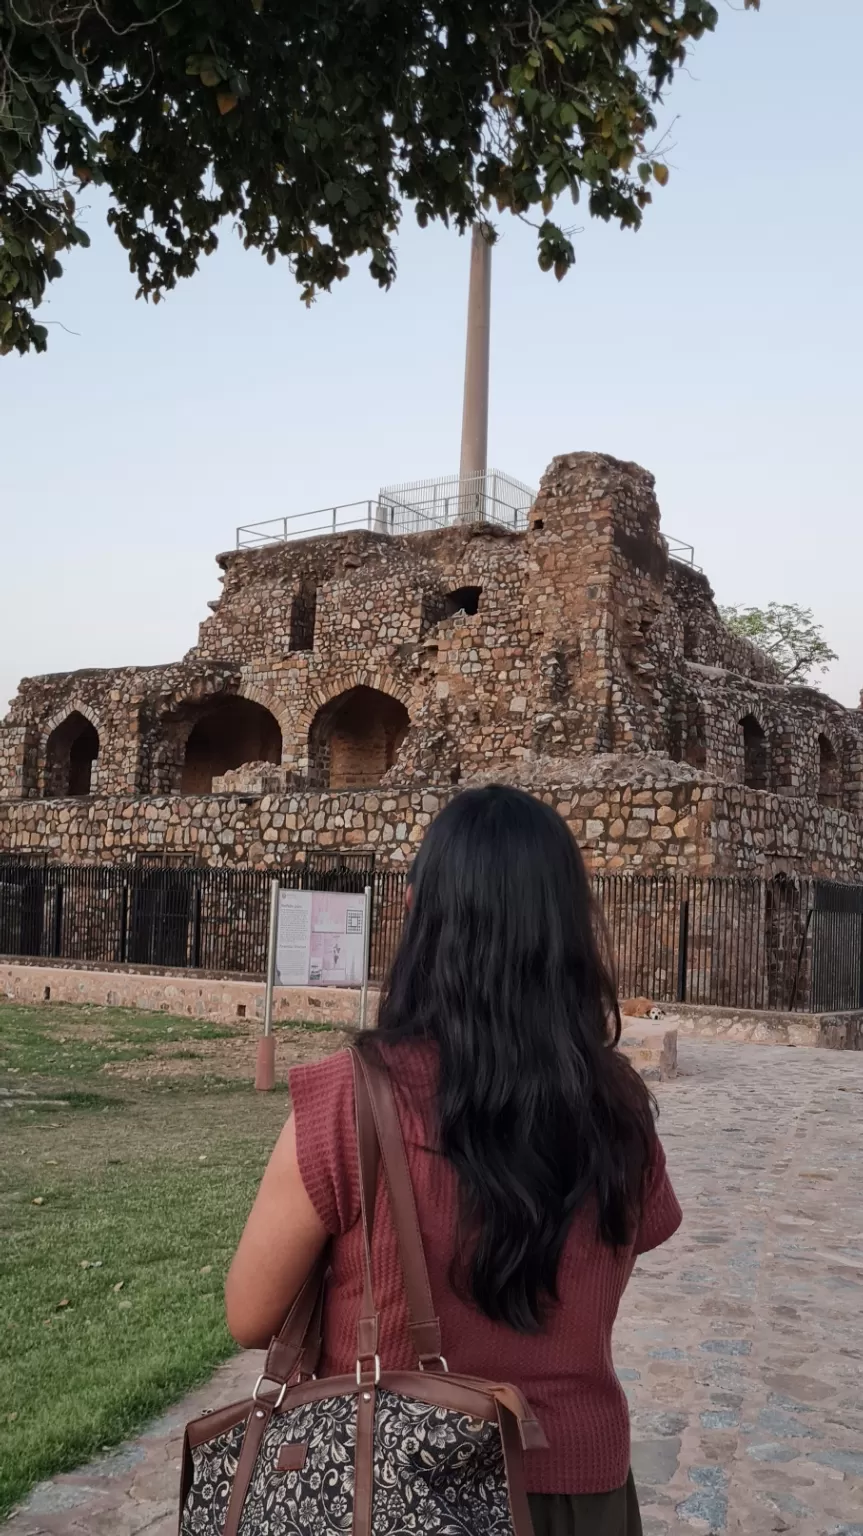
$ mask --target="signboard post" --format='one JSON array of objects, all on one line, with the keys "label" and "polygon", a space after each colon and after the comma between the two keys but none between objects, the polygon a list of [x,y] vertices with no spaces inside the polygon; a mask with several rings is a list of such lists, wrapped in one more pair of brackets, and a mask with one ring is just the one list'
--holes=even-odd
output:
[{"label": "signboard post", "polygon": [[275,1045],[272,1029],[274,987],[344,987],[360,989],[360,1028],[366,1027],[370,957],[372,888],[368,885],[362,894],[288,889],[272,881],[267,959],[264,1031],[258,1045],[255,1088],[267,1092],[275,1083]]},{"label": "signboard post", "polygon": [[280,888],[278,880],[272,880],[271,891],[268,936],[264,1028],[263,1034],[258,1043],[255,1083],[256,1091],[271,1091],[275,1084],[275,1044],[272,1032],[272,1017]]},{"label": "signboard post", "polygon": [[364,942],[363,975],[360,1002],[360,1013],[359,1026],[361,1030],[366,1029],[367,1015],[368,986],[370,967],[371,935],[371,913],[372,891],[371,886],[366,886],[364,890]]}]

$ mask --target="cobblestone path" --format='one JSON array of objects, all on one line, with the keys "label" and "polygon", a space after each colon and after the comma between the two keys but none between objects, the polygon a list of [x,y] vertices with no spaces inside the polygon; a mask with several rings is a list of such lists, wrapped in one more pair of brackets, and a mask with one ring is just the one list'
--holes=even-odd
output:
[{"label": "cobblestone path", "polygon": [[[798,1536],[863,1536],[863,1055],[742,1045],[683,1044],[680,1079],[660,1087],[661,1131],[685,1213],[684,1229],[668,1246],[642,1261],[625,1299],[616,1334],[615,1359],[632,1404],[633,1456],[647,1536],[700,1532],[747,1536],[786,1531]],[[37,1487],[26,1507],[0,1528],[5,1536],[175,1536],[178,1459],[184,1421],[203,1408],[244,1396],[256,1374],[257,1355],[229,1362],[212,1381],[138,1439],[96,1464]]]}]

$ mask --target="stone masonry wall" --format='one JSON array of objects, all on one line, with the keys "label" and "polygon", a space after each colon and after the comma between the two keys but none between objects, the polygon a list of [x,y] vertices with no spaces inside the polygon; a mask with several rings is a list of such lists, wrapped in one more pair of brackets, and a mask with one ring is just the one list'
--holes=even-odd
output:
[{"label": "stone masonry wall", "polygon": [[[139,854],[181,856],[217,866],[267,868],[316,849],[374,852],[382,865],[405,865],[437,811],[458,790],[450,786],[394,791],[246,795],[223,793],[209,797],[122,798],[0,804],[0,848],[21,853],[45,852],[59,861],[112,862]],[[591,765],[607,782],[598,784],[593,778],[533,791],[559,811],[579,841],[590,869],[613,872],[628,869],[650,872],[690,870],[702,873],[810,873],[847,878],[863,859],[859,820],[840,809],[819,809],[809,801],[705,782],[677,767],[653,761],[628,782],[614,781],[614,760],[598,757]]]}]

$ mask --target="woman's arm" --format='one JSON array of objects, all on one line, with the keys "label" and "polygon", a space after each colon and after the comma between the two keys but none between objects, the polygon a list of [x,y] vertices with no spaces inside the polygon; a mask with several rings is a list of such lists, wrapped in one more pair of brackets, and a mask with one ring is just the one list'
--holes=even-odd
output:
[{"label": "woman's arm", "polygon": [[273,1151],[226,1280],[225,1296],[228,1327],[235,1340],[244,1347],[265,1347],[278,1330],[329,1236],[306,1193],[298,1162],[294,1116],[290,1116]]}]

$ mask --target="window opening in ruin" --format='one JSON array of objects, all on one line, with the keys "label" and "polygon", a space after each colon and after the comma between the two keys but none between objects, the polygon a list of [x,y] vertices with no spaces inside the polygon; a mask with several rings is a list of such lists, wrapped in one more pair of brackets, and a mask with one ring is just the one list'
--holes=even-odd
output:
[{"label": "window opening in ruin", "polygon": [[343,693],[321,708],[312,723],[309,736],[309,783],[314,788],[364,788],[376,786],[394,762],[410,724],[408,713],[401,702],[382,691],[359,685]]},{"label": "window opening in ruin", "polygon": [[198,718],[187,739],[180,787],[182,792],[205,793],[211,790],[214,777],[245,764],[262,762],[280,764],[282,754],[282,736],[278,723],[269,711],[255,702],[234,696],[212,701],[211,707]]},{"label": "window opening in ruin", "polygon": [[93,768],[99,754],[99,735],[92,723],[78,711],[73,711],[50,735],[46,746],[45,797],[86,796],[92,792]]},{"label": "window opening in ruin", "polygon": [[674,762],[683,762],[698,770],[705,770],[707,761],[706,721],[702,708],[691,706],[687,709],[683,707],[672,717],[669,746],[670,756]]},{"label": "window opening in ruin", "polygon": [[297,592],[292,600],[290,621],[289,648],[290,652],[314,650],[317,596],[316,588],[308,587]]},{"label": "window opening in ruin", "polygon": [[832,743],[823,733],[818,736],[819,762],[819,781],[818,798],[823,805],[837,807],[840,803],[841,784],[839,759]]},{"label": "window opening in ruin", "polygon": [[683,636],[683,651],[684,659],[696,661],[698,656],[699,626],[696,621],[692,620],[684,623]]},{"label": "window opening in ruin", "polygon": [[444,600],[444,616],[451,617],[461,612],[469,616],[475,615],[478,611],[482,588],[473,586],[465,586],[448,593]]},{"label": "window opening in ruin", "polygon": [[740,722],[743,738],[744,766],[744,783],[746,787],[758,790],[765,790],[769,788],[769,762],[767,738],[763,729],[754,716],[748,715]]}]

